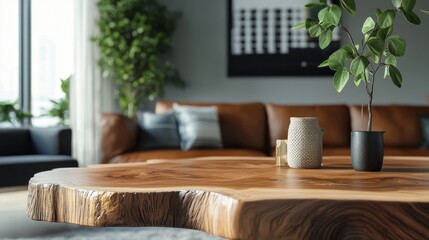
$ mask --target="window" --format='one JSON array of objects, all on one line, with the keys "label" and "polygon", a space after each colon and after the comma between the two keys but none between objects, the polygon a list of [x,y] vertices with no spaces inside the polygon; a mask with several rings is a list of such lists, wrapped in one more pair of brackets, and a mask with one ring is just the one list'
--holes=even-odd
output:
[{"label": "window", "polygon": [[74,28],[74,24],[73,20],[74,16],[74,0],[38,0],[32,1],[31,10],[31,70],[31,104],[32,114],[37,117],[32,119],[33,126],[43,126],[54,125],[58,123],[58,119],[47,116],[43,116],[52,106],[51,100],[57,100],[64,97],[61,87],[61,79],[67,79],[73,72],[74,50],[73,52]]},{"label": "window", "polygon": [[19,16],[19,1],[15,0],[1,0],[0,3],[0,101],[17,101],[19,97]]}]

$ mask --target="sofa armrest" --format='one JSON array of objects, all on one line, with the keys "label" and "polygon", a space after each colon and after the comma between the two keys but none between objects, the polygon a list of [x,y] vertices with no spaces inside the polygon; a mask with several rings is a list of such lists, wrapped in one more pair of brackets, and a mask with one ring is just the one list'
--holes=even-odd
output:
[{"label": "sofa armrest", "polygon": [[35,150],[37,154],[52,155],[71,155],[72,135],[71,129],[66,127],[54,127],[40,128],[32,127],[34,128],[29,128],[31,137]]},{"label": "sofa armrest", "polygon": [[120,154],[125,153],[131,150],[135,147],[137,143],[138,129],[138,125],[136,121],[122,115],[114,113],[103,113],[101,116],[101,163],[109,163],[112,158]]}]

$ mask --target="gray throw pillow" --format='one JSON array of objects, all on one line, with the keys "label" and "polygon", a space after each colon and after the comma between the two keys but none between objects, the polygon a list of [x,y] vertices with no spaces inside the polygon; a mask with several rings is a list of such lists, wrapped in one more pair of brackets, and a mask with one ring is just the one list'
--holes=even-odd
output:
[{"label": "gray throw pillow", "polygon": [[221,134],[218,119],[217,108],[216,106],[206,107],[184,106],[173,104],[173,107],[179,127],[179,131],[181,142],[181,150],[188,150],[196,148],[222,148],[222,143]]},{"label": "gray throw pillow", "polygon": [[148,112],[142,112],[138,114],[138,119],[140,127],[140,137],[138,147],[138,149],[144,150],[149,149],[172,148],[180,148],[180,139],[177,127],[177,123],[175,118],[175,114],[171,111],[166,113],[156,114]]},{"label": "gray throw pillow", "polygon": [[429,116],[423,116],[425,117],[420,117],[420,121],[422,129],[422,135],[423,137],[421,147],[424,148],[429,148]]}]

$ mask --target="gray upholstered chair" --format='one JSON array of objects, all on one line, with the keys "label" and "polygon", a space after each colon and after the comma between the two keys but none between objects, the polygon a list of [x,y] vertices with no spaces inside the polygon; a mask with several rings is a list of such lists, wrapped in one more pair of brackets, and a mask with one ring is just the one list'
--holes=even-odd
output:
[{"label": "gray upholstered chair", "polygon": [[51,127],[47,128],[0,128],[0,187],[27,185],[29,180],[36,173],[62,167],[78,167],[78,162],[71,157],[71,129],[62,127]]}]

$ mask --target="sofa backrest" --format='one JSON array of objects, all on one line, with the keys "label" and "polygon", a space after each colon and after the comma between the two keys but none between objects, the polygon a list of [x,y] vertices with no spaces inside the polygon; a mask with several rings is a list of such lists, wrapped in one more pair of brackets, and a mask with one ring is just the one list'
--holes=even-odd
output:
[{"label": "sofa backrest", "polygon": [[[260,103],[246,103],[234,104],[212,103],[193,103],[179,102],[177,104],[195,106],[217,106],[220,127],[222,136],[223,146],[226,148],[247,148],[267,152],[268,131],[266,114],[264,105]],[[165,102],[157,102],[155,112],[160,113],[172,110],[173,102],[163,101]]]},{"label": "sofa backrest", "polygon": [[314,106],[296,105],[286,105],[266,104],[266,109],[267,113],[270,138],[270,142],[272,149],[275,145],[276,139],[287,139],[288,135],[288,129],[290,121],[290,117],[318,117],[320,127],[324,129],[323,143],[324,147],[350,147],[350,116],[348,107],[345,105],[318,105]]},{"label": "sofa backrest", "polygon": [[[422,131],[419,116],[429,116],[429,106],[423,106],[393,105],[387,105],[381,106],[372,106],[373,123],[372,128],[373,131],[385,131],[384,138],[384,147],[408,147],[412,148],[419,147],[422,142]],[[364,106],[362,119],[361,106],[359,105],[351,105],[350,107],[351,125],[353,131],[367,131],[367,122],[368,116],[366,106]]]},{"label": "sofa backrest", "polygon": [[29,129],[25,128],[0,128],[0,156],[24,155],[34,154],[35,150],[33,145],[31,135]]}]

